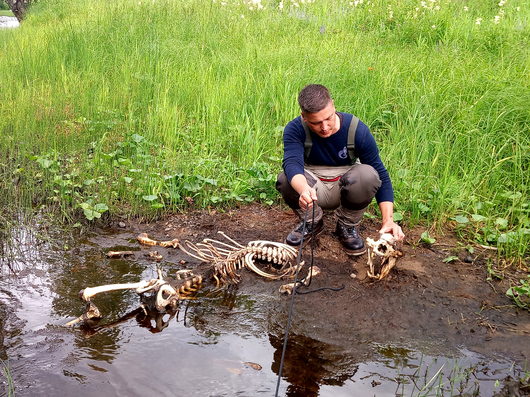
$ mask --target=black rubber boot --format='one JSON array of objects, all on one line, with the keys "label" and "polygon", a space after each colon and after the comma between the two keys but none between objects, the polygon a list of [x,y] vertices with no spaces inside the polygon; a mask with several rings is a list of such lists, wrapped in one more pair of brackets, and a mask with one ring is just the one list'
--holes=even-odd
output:
[{"label": "black rubber boot", "polygon": [[366,250],[365,246],[364,241],[357,231],[355,226],[344,226],[341,222],[337,222],[337,224],[335,232],[339,240],[343,246],[346,252],[350,255],[359,255],[363,254]]},{"label": "black rubber boot", "polygon": [[321,219],[314,224],[310,221],[306,221],[305,229],[304,226],[304,222],[302,221],[290,232],[286,238],[286,243],[292,246],[299,246],[301,243],[303,237],[304,244],[310,241],[312,237],[315,237],[322,232],[323,228],[323,219]]}]

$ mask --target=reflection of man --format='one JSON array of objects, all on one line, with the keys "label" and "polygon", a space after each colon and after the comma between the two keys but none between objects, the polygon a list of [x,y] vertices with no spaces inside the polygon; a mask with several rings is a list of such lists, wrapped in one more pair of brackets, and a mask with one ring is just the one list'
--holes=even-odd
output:
[{"label": "reflection of man", "polygon": [[335,231],[346,252],[353,255],[359,255],[366,251],[363,239],[359,236],[357,227],[360,223],[366,208],[375,196],[382,214],[382,224],[379,233],[392,233],[399,241],[405,237],[401,229],[393,220],[393,189],[388,173],[379,156],[379,151],[374,139],[367,126],[353,115],[336,111],[327,87],[315,83],[305,87],[299,94],[298,100],[301,110],[301,115],[288,123],[284,130],[284,146],[283,171],[278,177],[276,186],[287,204],[303,219],[305,211],[314,206],[314,219],[312,219],[312,211],[308,211],[307,222],[304,229],[302,221],[289,234],[286,239],[287,243],[294,246],[300,245],[303,235],[304,241],[321,232],[323,228],[323,209],[334,209],[338,220]]},{"label": "reflection of man", "polygon": [[[341,386],[355,375],[358,369],[356,364],[350,364],[348,358],[329,345],[303,335],[291,335],[288,341],[288,346],[285,355],[282,376],[289,383],[285,395],[289,397],[301,396],[305,397],[318,396],[321,385],[328,385]],[[283,348],[283,338],[269,334],[269,340],[272,346],[276,349],[274,353],[274,360],[272,364],[272,371],[278,375]]]}]

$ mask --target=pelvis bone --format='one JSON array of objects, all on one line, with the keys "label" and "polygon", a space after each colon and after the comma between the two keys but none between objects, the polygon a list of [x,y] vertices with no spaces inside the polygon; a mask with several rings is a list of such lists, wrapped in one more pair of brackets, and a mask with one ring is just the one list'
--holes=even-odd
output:
[{"label": "pelvis bone", "polygon": [[[380,280],[387,276],[396,263],[398,257],[402,256],[404,254],[399,250],[395,249],[395,245],[396,241],[393,235],[385,233],[381,235],[379,240],[374,240],[369,237],[366,240],[368,251],[368,263],[369,269],[367,272],[368,277],[373,279]],[[373,260],[377,258],[380,263],[378,267],[380,269],[378,274],[374,269],[375,265]]]}]

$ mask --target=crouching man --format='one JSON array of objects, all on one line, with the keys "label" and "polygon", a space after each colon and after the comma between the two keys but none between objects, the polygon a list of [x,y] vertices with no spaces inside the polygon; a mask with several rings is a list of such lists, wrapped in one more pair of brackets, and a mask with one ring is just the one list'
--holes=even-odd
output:
[{"label": "crouching man", "polygon": [[[301,110],[301,115],[288,123],[284,130],[283,141],[284,145],[283,172],[279,174],[276,187],[289,207],[293,209],[298,216],[300,221],[285,239],[287,243],[294,246],[299,246],[303,238],[304,242],[317,235],[323,230],[323,209],[334,209],[337,220],[335,233],[349,255],[360,255],[366,251],[365,244],[359,233],[358,228],[366,208],[375,196],[383,219],[379,233],[390,233],[398,240],[405,238],[402,229],[393,219],[393,205],[394,195],[391,181],[387,171],[379,156],[379,151],[374,138],[365,124],[352,114],[337,112],[327,87],[317,84],[311,84],[301,90],[298,99]],[[305,211],[308,210],[307,221],[304,229],[303,222]]]}]

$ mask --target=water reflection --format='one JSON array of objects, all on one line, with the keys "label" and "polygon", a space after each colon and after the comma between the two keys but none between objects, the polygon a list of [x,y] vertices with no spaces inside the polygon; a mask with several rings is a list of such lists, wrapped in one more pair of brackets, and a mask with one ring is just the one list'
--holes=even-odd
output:
[{"label": "water reflection", "polygon": [[[285,355],[282,376],[289,383],[286,393],[288,397],[303,396],[310,397],[319,395],[321,385],[343,386],[346,381],[354,376],[358,369],[358,364],[351,358],[346,357],[343,351],[335,346],[323,343],[304,335],[290,335],[288,339],[287,348]],[[272,366],[273,371],[278,375],[283,348],[284,338],[270,334],[268,339],[275,349]]]},{"label": "water reflection", "polygon": [[19,26],[20,25],[16,17],[2,16],[0,16],[0,29],[5,28],[15,28]]}]

